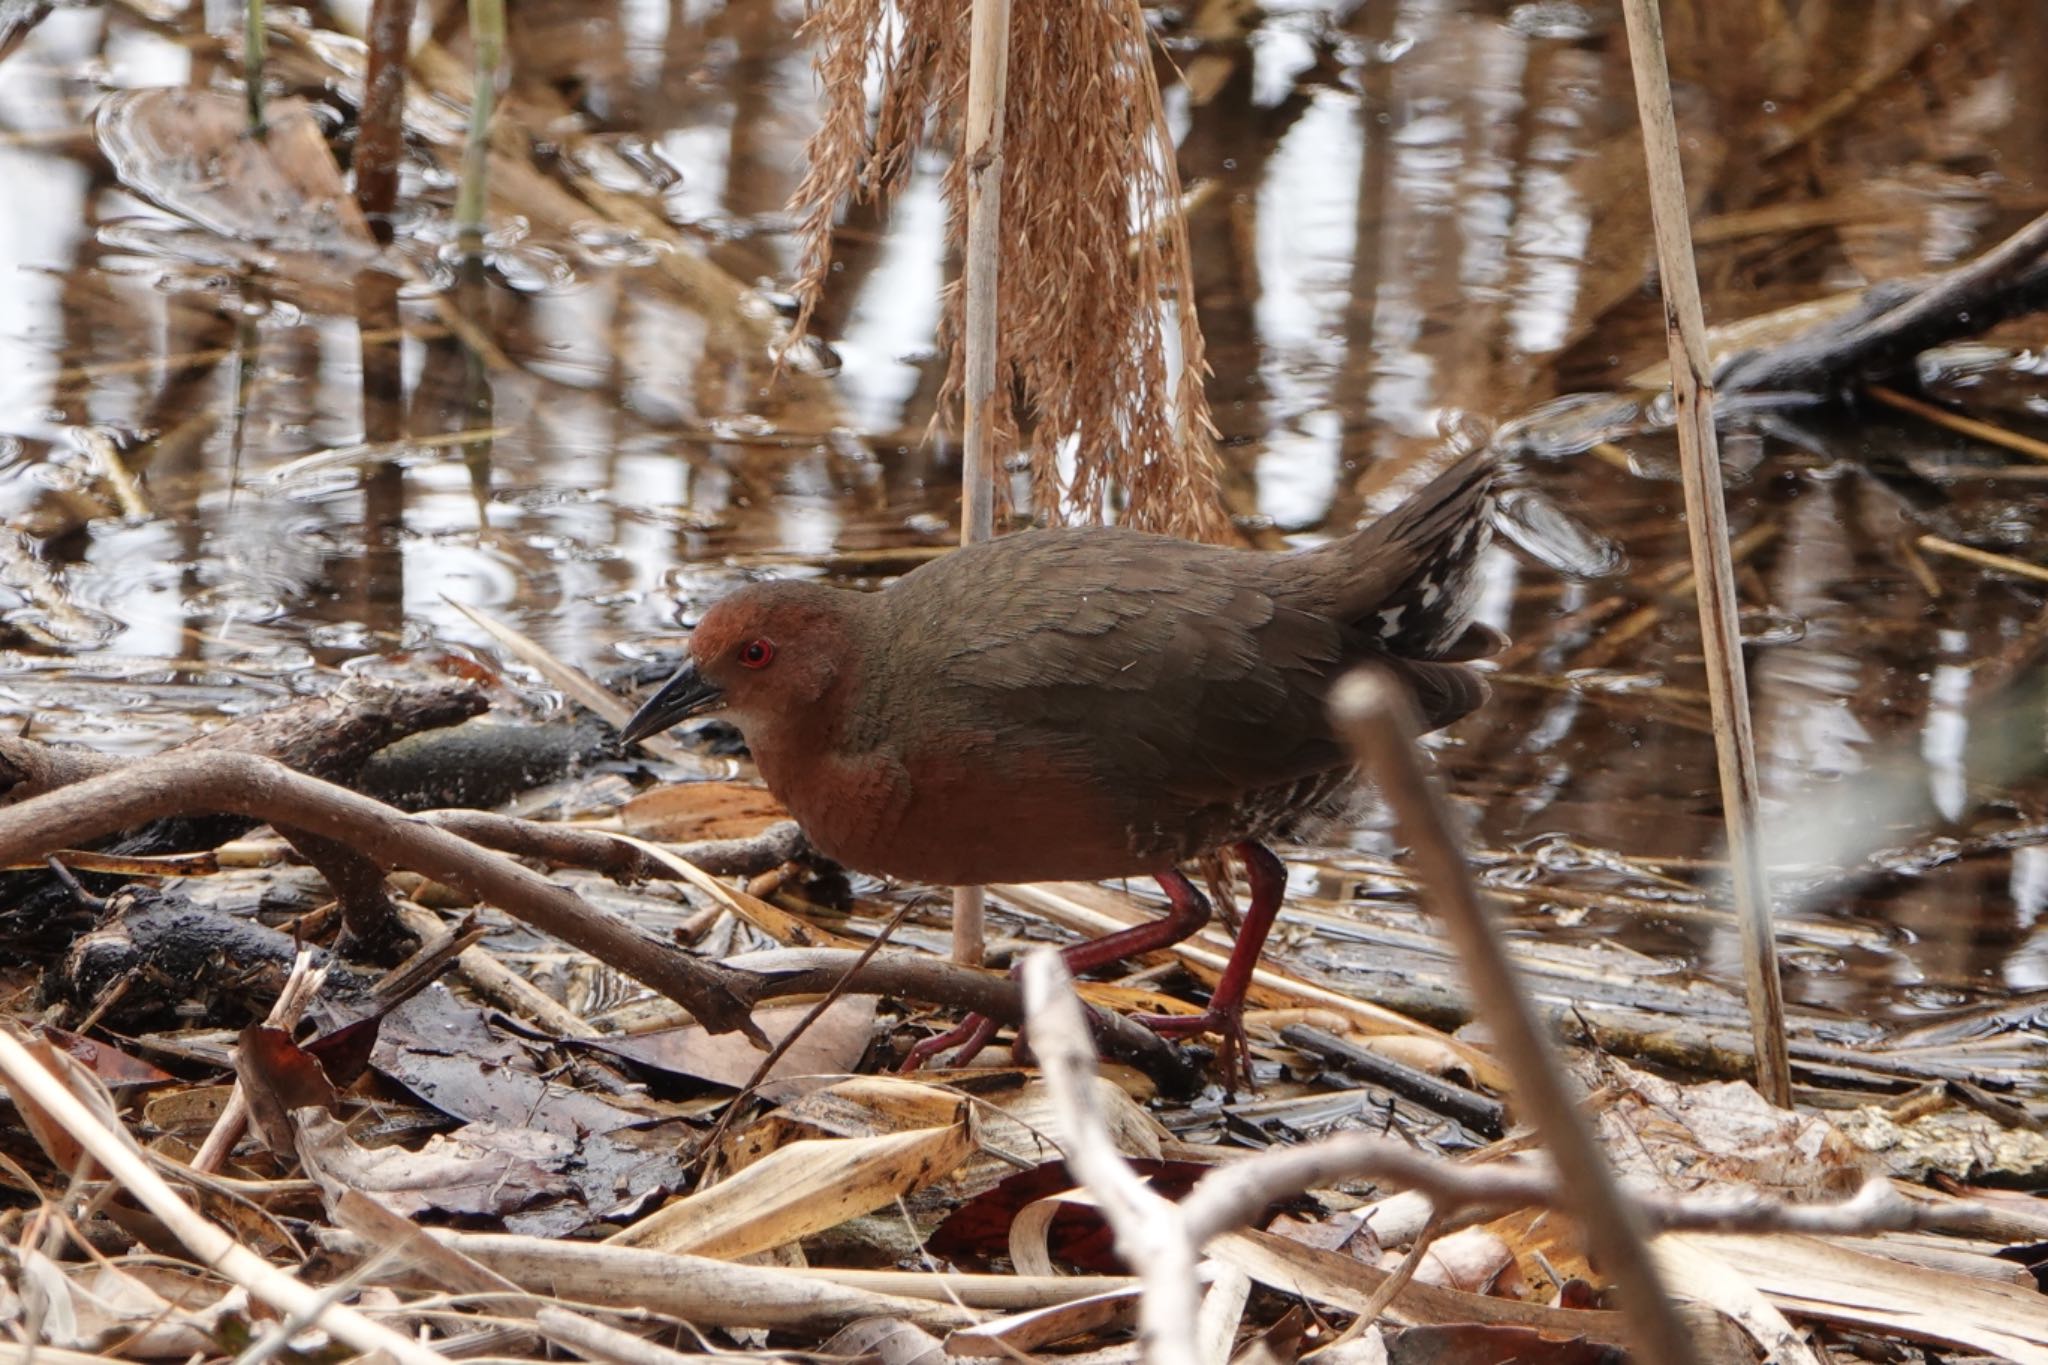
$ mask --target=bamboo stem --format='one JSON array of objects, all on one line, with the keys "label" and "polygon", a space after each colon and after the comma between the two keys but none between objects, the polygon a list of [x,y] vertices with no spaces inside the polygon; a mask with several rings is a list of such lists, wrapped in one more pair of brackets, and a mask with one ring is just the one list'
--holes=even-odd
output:
[{"label": "bamboo stem", "polygon": [[456,212],[458,243],[467,262],[481,260],[487,197],[489,126],[494,110],[499,68],[505,40],[505,16],[503,0],[469,0],[469,21],[474,60],[474,74],[471,117],[464,148]]},{"label": "bamboo stem", "polygon": [[[971,21],[969,86],[963,152],[967,166],[967,239],[965,260],[964,397],[965,402],[961,544],[969,545],[992,539],[995,483],[994,410],[997,370],[997,319],[1004,108],[1007,79],[1010,0],[974,0]],[[985,949],[985,898],[981,887],[955,888],[951,954],[956,962],[979,965]]]},{"label": "bamboo stem", "polygon": [[1761,859],[1760,796],[1716,435],[1706,331],[1695,268],[1661,25],[1656,0],[1623,0],[1644,140],[1666,322],[1681,469],[1735,902],[1742,935],[1745,976],[1760,1093],[1781,1108],[1791,1105],[1791,1081],[1768,882]]}]

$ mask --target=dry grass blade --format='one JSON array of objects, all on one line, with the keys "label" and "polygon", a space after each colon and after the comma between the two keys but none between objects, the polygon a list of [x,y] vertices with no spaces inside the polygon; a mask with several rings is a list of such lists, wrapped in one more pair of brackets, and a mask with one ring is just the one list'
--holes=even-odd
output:
[{"label": "dry grass blade", "polygon": [[[507,1234],[468,1234],[433,1228],[424,1234],[528,1290],[558,1301],[641,1310],[682,1319],[703,1328],[753,1327],[794,1331],[828,1331],[862,1318],[886,1315],[906,1318],[942,1331],[977,1321],[979,1315],[949,1303],[907,1297],[836,1281],[827,1274],[728,1262],[701,1256]],[[329,1233],[324,1239],[331,1249],[346,1255],[367,1256],[378,1248],[362,1237]],[[900,1276],[905,1284],[930,1277]]]},{"label": "dry grass blade", "polygon": [[446,1357],[344,1306],[324,1301],[323,1294],[267,1262],[195,1211],[154,1171],[132,1141],[102,1125],[58,1079],[38,1064],[10,1029],[0,1028],[0,1073],[13,1093],[30,1099],[50,1115],[201,1262],[285,1314],[301,1315],[359,1352],[382,1352],[404,1365],[443,1365]]},{"label": "dry grass blade", "polygon": [[1874,400],[1965,436],[2021,454],[2033,460],[2048,462],[2048,443],[1991,423],[1968,417],[1881,385],[1870,385],[1864,391]]},{"label": "dry grass blade", "polygon": [[1665,310],[1688,536],[1693,564],[1735,904],[1740,922],[1759,1091],[1778,1106],[1791,1104],[1790,1070],[1768,882],[1763,865],[1759,810],[1761,799],[1716,434],[1705,323],[1694,262],[1657,0],[1625,0],[1624,8],[1649,172],[1650,192]]},{"label": "dry grass blade", "polygon": [[[528,636],[476,608],[443,597],[446,602],[506,648],[514,656],[534,668],[571,699],[590,710],[616,728],[623,727],[633,708],[577,669],[562,662]],[[640,747],[666,761],[694,768],[704,767],[704,761],[667,736],[656,735],[640,741]]]},{"label": "dry grass blade", "polygon": [[2048,583],[2048,568],[2009,556],[1979,549],[1929,534],[1920,536],[1915,543],[1923,550],[1971,563],[1986,569]]}]

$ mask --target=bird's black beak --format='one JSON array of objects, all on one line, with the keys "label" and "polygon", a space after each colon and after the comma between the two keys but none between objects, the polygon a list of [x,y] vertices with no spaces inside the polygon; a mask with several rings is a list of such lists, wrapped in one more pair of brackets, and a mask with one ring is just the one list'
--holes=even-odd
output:
[{"label": "bird's black beak", "polygon": [[723,690],[703,679],[693,661],[687,661],[629,720],[621,731],[622,743],[632,744],[666,730],[687,719],[717,708],[723,701]]}]

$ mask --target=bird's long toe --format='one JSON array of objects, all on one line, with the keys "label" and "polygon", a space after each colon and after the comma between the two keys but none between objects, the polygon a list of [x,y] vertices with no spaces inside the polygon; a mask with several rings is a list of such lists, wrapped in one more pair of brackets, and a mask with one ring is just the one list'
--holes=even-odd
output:
[{"label": "bird's long toe", "polygon": [[900,1073],[907,1074],[920,1070],[927,1062],[953,1048],[960,1049],[951,1061],[954,1066],[967,1066],[992,1040],[997,1029],[996,1020],[975,1013],[968,1016],[954,1029],[925,1039],[914,1045],[899,1068]]}]

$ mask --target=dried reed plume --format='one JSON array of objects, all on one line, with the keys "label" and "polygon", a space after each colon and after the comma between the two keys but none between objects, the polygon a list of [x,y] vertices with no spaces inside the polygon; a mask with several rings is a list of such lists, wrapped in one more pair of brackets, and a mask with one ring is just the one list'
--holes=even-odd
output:
[{"label": "dried reed plume", "polygon": [[[997,430],[998,452],[1028,451],[1034,512],[1043,519],[1102,519],[1113,509],[1125,524],[1211,539],[1226,535],[1212,425],[1201,383],[1208,370],[1195,309],[1179,180],[1150,54],[1148,32],[1137,0],[1015,0],[1012,11],[1002,194]],[[966,0],[811,0],[808,27],[827,104],[792,209],[801,218],[800,334],[825,287],[837,212],[849,200],[887,201],[905,182],[919,147],[942,138],[956,149],[967,82],[970,13]],[[950,412],[962,387],[961,297],[950,285],[940,335],[951,356],[939,410]],[[965,233],[965,168],[957,154],[945,180],[955,246]],[[878,73],[882,95],[871,126],[866,83]],[[1169,340],[1179,343],[1178,376],[1169,364]]]}]

